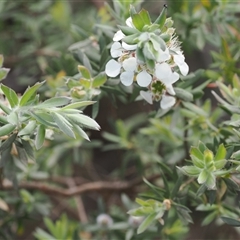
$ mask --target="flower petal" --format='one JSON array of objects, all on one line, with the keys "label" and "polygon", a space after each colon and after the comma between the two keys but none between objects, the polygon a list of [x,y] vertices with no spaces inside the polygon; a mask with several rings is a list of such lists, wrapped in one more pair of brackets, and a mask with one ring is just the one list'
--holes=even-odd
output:
[{"label": "flower petal", "polygon": [[185,58],[183,54],[181,53],[173,55],[174,62],[178,65],[184,63],[185,62]]},{"label": "flower petal", "polygon": [[112,57],[115,58],[116,58],[122,55],[122,47],[120,43],[118,42],[114,42],[111,47],[110,52]]},{"label": "flower petal", "polygon": [[124,33],[120,30],[119,30],[114,34],[113,41],[118,41],[122,40],[125,36],[125,34],[122,34]]},{"label": "flower petal", "polygon": [[131,45],[128,44],[124,42],[122,42],[122,47],[126,50],[131,51],[132,50],[136,50],[137,46],[137,44]]},{"label": "flower petal", "polygon": [[161,98],[160,106],[162,109],[166,109],[171,107],[175,104],[176,100],[174,97],[165,95],[162,95],[162,100]]},{"label": "flower petal", "polygon": [[134,25],[131,17],[130,17],[126,19],[126,24],[128,27],[135,28],[135,26]]},{"label": "flower petal", "polygon": [[143,91],[140,91],[140,94],[144,100],[145,100],[150,104],[154,103],[153,102],[152,97],[152,93]]},{"label": "flower petal", "polygon": [[183,63],[179,65],[178,66],[180,71],[183,76],[186,76],[187,75],[189,71],[189,67],[185,61],[184,63]]},{"label": "flower petal", "polygon": [[[157,65],[156,63],[155,70],[155,74],[158,79],[164,83],[167,81],[168,81],[169,77],[172,73],[172,71],[170,67],[167,63],[158,63]],[[162,81],[167,80],[164,82]]]},{"label": "flower petal", "polygon": [[146,87],[151,83],[152,79],[151,75],[144,70],[145,71],[140,72],[137,76],[136,78],[138,85],[142,87]]},{"label": "flower petal", "polygon": [[175,92],[172,86],[173,85],[169,85],[165,87],[167,88],[166,89],[169,94],[174,95],[175,95]]},{"label": "flower petal", "polygon": [[122,84],[126,86],[130,86],[133,82],[134,74],[134,72],[128,71],[121,73],[120,78]]},{"label": "flower petal", "polygon": [[105,71],[106,75],[108,75],[110,77],[116,77],[120,72],[121,68],[121,64],[119,63],[115,60],[111,59],[110,62],[109,60],[105,67]]},{"label": "flower petal", "polygon": [[130,71],[134,72],[136,69],[137,65],[137,61],[135,57],[131,57],[129,58],[124,60],[122,64],[123,67],[125,71]]},{"label": "flower petal", "polygon": [[157,61],[160,62],[168,61],[171,57],[170,53],[169,52],[168,48],[167,47],[165,51],[164,51],[161,49],[159,49],[159,52],[158,56]]}]

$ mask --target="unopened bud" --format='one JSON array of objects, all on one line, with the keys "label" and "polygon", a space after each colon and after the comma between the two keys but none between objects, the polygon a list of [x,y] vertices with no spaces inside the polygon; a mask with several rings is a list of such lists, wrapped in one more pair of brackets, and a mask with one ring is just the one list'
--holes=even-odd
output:
[{"label": "unopened bud", "polygon": [[141,224],[144,218],[141,216],[129,216],[128,222],[131,227],[136,228]]},{"label": "unopened bud", "polygon": [[113,219],[107,214],[100,214],[99,216],[98,214],[96,221],[98,225],[102,227],[106,227],[108,228],[112,226],[113,224]]}]

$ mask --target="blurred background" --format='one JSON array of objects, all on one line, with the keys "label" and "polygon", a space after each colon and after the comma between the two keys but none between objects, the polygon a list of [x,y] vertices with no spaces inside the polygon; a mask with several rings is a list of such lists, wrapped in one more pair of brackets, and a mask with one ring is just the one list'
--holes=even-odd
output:
[{"label": "blurred background", "polygon": [[[19,1],[9,0],[0,2],[0,53],[4,55],[4,67],[12,69],[3,83],[22,94],[27,86],[31,85],[38,81],[47,80],[47,86],[41,93],[42,99],[54,95],[63,78],[67,76],[74,76],[77,72],[77,67],[80,61],[71,50],[88,38],[94,43],[94,38],[98,41],[103,35],[105,40],[109,44],[116,28],[116,24],[103,1],[95,0],[84,1],[76,0],[72,1],[50,0]],[[109,143],[113,138],[112,134],[124,134],[124,128],[130,129],[126,136],[133,134],[138,138],[138,127],[145,126],[148,114],[157,111],[157,107],[148,105],[142,102],[135,102],[130,99],[124,100],[120,96],[112,101],[107,91],[103,91],[96,120],[101,127],[101,132],[90,132],[91,142],[72,142],[57,136],[54,142],[46,142],[47,148],[38,153],[37,169],[26,172],[21,177],[28,180],[45,181],[51,180],[55,184],[63,185],[68,187],[101,180],[109,181],[118,180],[131,181],[142,175],[143,171],[151,173],[151,162],[148,154],[159,151],[157,144],[151,146],[143,153],[134,154],[128,153],[131,146],[121,147]],[[227,2],[225,8],[218,6],[218,1],[173,1],[149,1],[142,2],[142,6],[150,12],[153,19],[157,17],[164,4],[168,4],[168,15],[173,18],[179,39],[183,42],[182,47],[191,72],[201,69],[212,69],[203,75],[199,73],[196,84],[200,84],[210,78],[218,78],[220,74],[217,69],[221,69],[223,76],[230,82],[232,77],[231,72],[240,67],[239,62],[235,65],[231,63],[231,56],[238,53],[240,48],[240,32],[235,19],[239,19],[239,1]],[[124,192],[133,200],[136,196],[139,189],[130,187],[123,191],[119,190],[90,191],[78,197],[68,198],[40,193],[36,191],[23,191],[19,194],[0,192],[0,197],[12,206],[7,212],[0,210],[0,229],[6,228],[2,233],[2,239],[34,239],[33,234],[37,227],[46,229],[43,219],[43,215],[48,216],[53,220],[59,219],[64,213],[75,222],[70,226],[76,226],[80,220],[83,223],[94,222],[101,208],[106,210],[114,206],[111,212],[121,220],[122,193]],[[190,226],[190,232],[186,239],[221,239],[215,238],[219,227],[210,225],[200,228],[201,213],[194,213],[195,224]],[[221,229],[222,235],[237,239],[235,230],[227,226]],[[139,147],[146,145],[147,140],[141,136]],[[84,229],[82,239],[92,239]],[[230,54],[228,59],[217,55],[218,50],[222,54]],[[210,89],[202,94],[203,99],[209,96]],[[93,109],[87,108],[85,113],[91,116]],[[220,57],[219,66],[213,61]],[[227,48],[226,43],[231,44],[231,49]],[[94,55],[88,57],[94,62]],[[155,235],[150,239],[160,239]],[[109,6],[114,5],[109,0]],[[139,186],[140,190],[146,188]]]}]

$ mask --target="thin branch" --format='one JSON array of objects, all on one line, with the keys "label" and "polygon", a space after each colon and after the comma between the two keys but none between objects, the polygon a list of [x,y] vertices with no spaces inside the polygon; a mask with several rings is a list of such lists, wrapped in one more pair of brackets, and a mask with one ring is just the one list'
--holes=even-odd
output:
[{"label": "thin branch", "polygon": [[[105,191],[109,190],[120,191],[125,191],[130,189],[137,185],[143,183],[142,178],[138,178],[130,181],[117,181],[113,182],[101,181],[86,183],[83,184],[78,186],[67,188],[58,187],[45,184],[46,183],[41,183],[33,181],[31,182],[23,182],[19,183],[18,188],[22,189],[33,190],[37,190],[45,193],[51,195],[57,195],[62,196],[69,197],[88,192],[97,191]],[[8,181],[4,181],[3,183],[3,187],[0,188],[0,190],[13,190],[14,188],[13,184],[12,183]],[[155,179],[159,178],[159,174],[151,176],[151,177],[147,180],[152,181]]]}]

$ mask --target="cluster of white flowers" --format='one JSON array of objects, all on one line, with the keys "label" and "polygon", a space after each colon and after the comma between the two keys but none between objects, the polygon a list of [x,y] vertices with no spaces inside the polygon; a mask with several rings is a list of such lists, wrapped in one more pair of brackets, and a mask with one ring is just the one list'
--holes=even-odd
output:
[{"label": "cluster of white flowers", "polygon": [[[128,86],[132,85],[135,80],[139,86],[148,88],[148,91],[140,91],[140,95],[149,103],[151,104],[155,101],[160,101],[160,108],[165,109],[171,107],[175,104],[176,101],[174,96],[175,94],[172,84],[179,80],[179,73],[185,76],[188,74],[189,68],[185,61],[185,58],[181,50],[179,41],[175,35],[175,29],[169,27],[166,32],[171,38],[165,42],[162,38],[159,32],[143,32],[139,33],[137,44],[128,45],[124,40],[125,34],[120,30],[116,32],[113,38],[114,43],[112,44],[110,52],[113,59],[110,60],[106,65],[105,71],[108,76],[113,78],[118,76],[120,73],[120,80],[123,85]],[[126,25],[131,28],[135,28],[131,18],[126,19]],[[150,59],[153,63],[153,69],[143,60]],[[173,20],[167,19],[169,21]]]}]

